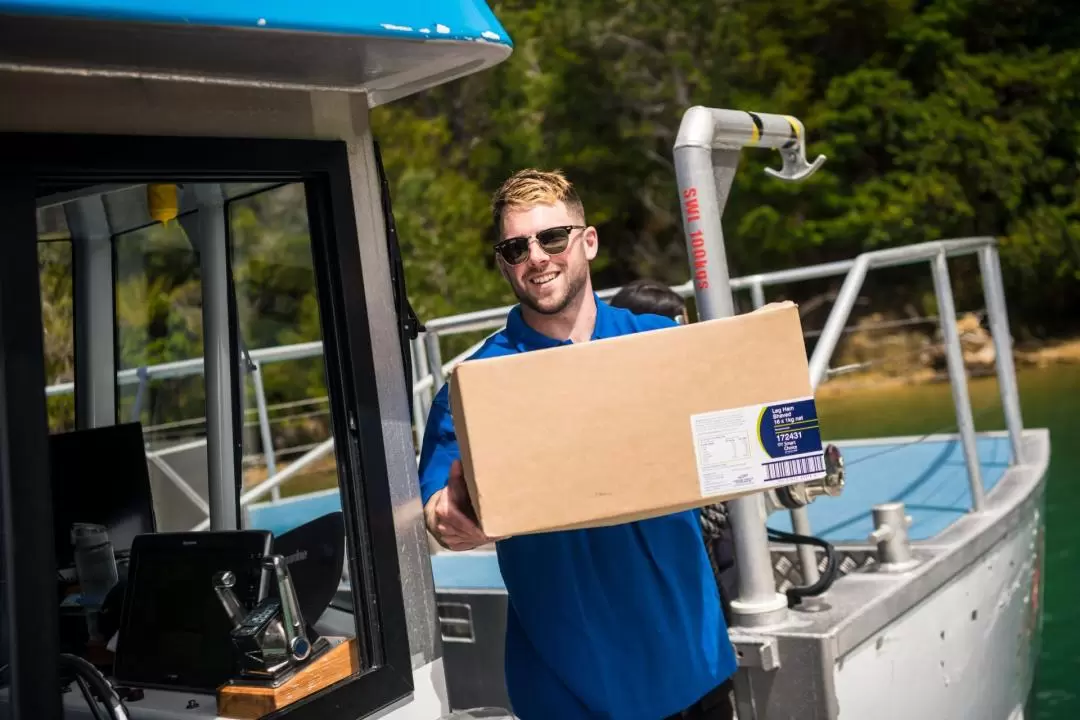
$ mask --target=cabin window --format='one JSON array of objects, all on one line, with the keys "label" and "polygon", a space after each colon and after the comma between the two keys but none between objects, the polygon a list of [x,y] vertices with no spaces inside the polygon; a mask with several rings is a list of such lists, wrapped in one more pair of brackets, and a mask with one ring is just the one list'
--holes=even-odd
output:
[{"label": "cabin window", "polygon": [[[353,676],[285,713],[318,718],[337,707],[361,717],[409,694],[413,681],[402,594],[359,250],[354,207],[345,148],[340,143],[60,136],[10,139],[0,134],[0,146],[30,191],[3,211],[37,219],[36,239],[28,222],[18,231],[36,242],[37,269],[46,407],[34,393],[17,393],[17,402],[42,409],[41,451],[20,460],[44,473],[58,436],[127,426],[127,452],[146,467],[157,531],[198,531],[224,527],[271,530],[277,538],[308,521],[339,512],[348,554],[334,570],[332,596],[318,617],[304,617],[321,635],[355,639],[356,661]],[[106,496],[121,484],[122,459],[113,456],[80,466],[68,456],[68,485]],[[35,485],[14,473],[3,481],[10,492],[33,497]],[[79,641],[64,636],[59,647],[36,647],[36,653],[80,652]],[[50,562],[20,564],[18,573],[50,570]],[[22,271],[33,268],[32,257],[18,257]],[[6,268],[4,278],[18,278],[21,269]],[[100,455],[107,450],[98,445],[83,448]]]},{"label": "cabin window", "polygon": [[[342,509],[329,403],[325,363],[305,191],[302,183],[290,183],[272,187],[228,186],[239,195],[229,202],[228,213],[232,251],[231,263],[243,375],[243,482],[246,495],[242,516],[243,526],[285,532],[301,522]],[[287,472],[288,480],[275,485],[275,475]]]}]

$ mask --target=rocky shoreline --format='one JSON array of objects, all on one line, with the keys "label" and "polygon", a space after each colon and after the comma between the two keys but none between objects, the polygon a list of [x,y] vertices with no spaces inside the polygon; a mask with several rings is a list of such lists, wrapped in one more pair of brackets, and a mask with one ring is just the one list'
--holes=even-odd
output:
[{"label": "rocky shoreline", "polygon": [[[862,319],[840,345],[832,363],[834,374],[818,390],[819,394],[850,391],[871,386],[917,384],[948,381],[948,371],[941,329],[930,332],[916,330],[900,331],[889,329],[890,322],[878,313]],[[968,313],[957,319],[965,367],[970,378],[995,375],[996,349],[991,335],[978,314]],[[1044,367],[1061,363],[1080,363],[1080,337],[1041,343],[1028,343],[1023,346],[1014,346],[1013,357],[1018,370],[1027,367]]]}]

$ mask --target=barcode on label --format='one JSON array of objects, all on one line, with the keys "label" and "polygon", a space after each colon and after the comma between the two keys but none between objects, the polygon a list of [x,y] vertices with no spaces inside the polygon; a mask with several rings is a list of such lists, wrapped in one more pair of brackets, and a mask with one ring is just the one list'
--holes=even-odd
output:
[{"label": "barcode on label", "polygon": [[824,457],[820,455],[815,455],[809,457],[790,459],[767,464],[764,467],[767,480],[778,480],[815,473],[820,473],[825,471]]}]

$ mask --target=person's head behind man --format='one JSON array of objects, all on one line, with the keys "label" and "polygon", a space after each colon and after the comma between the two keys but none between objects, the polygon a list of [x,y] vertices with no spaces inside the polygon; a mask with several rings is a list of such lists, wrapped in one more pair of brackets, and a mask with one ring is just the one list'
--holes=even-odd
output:
[{"label": "person's head behind man", "polygon": [[596,257],[598,246],[597,231],[587,225],[582,203],[573,186],[561,172],[524,169],[509,177],[492,197],[493,222],[496,233],[495,252],[500,271],[507,280],[525,312],[541,320],[546,316],[570,315],[576,312],[584,298],[593,292],[588,263]]},{"label": "person's head behind man", "polygon": [[688,316],[684,299],[667,285],[651,279],[638,279],[626,284],[610,301],[611,306],[628,309],[636,314],[654,314],[672,318],[681,324],[688,324]]}]

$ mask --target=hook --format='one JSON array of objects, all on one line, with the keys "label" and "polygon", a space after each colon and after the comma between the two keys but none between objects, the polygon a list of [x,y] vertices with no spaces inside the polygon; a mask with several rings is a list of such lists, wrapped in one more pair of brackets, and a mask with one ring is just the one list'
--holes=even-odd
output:
[{"label": "hook", "polygon": [[804,180],[810,176],[819,169],[826,159],[825,155],[820,155],[811,163],[807,162],[804,140],[805,133],[802,123],[796,118],[789,116],[785,116],[791,127],[794,138],[786,147],[778,148],[783,160],[783,164],[781,169],[766,168],[766,173],[785,181],[796,182]]}]

